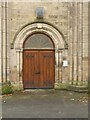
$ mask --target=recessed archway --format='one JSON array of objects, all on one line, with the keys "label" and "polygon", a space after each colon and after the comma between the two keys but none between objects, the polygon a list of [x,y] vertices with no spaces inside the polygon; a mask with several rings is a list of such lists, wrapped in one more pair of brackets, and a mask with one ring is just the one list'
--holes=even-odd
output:
[{"label": "recessed archway", "polygon": [[54,88],[55,78],[55,53],[54,44],[50,37],[45,34],[41,32],[38,32],[34,33],[28,37],[27,38],[24,43],[23,50],[23,85],[24,89],[29,88]]},{"label": "recessed archway", "polygon": [[[57,83],[57,82],[59,78],[58,78],[59,62],[59,52],[60,54],[60,55],[64,53],[61,51],[64,51],[66,43],[64,39],[63,38],[62,34],[60,34],[60,32],[54,27],[48,24],[44,23],[34,23],[30,24],[22,28],[15,37],[14,42],[14,48],[16,52],[17,58],[17,69],[19,82],[20,80],[22,83],[22,76],[20,79],[20,74],[21,74],[23,67],[22,69],[23,60],[22,62],[23,53],[22,55],[24,48],[23,44],[24,44],[27,38],[33,34],[38,33],[44,34],[49,37],[52,41],[54,46],[55,54],[55,66],[54,64],[55,68],[55,83]],[[43,49],[45,49],[44,47]]]}]

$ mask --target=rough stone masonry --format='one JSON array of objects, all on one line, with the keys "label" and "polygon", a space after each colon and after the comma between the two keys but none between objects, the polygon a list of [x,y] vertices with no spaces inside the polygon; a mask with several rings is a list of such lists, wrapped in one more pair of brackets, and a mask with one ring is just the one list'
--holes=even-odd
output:
[{"label": "rough stone masonry", "polygon": [[[49,35],[52,39],[55,45],[55,86],[60,83],[67,84],[81,85],[86,86],[88,82],[88,2],[46,2],[41,0],[40,2],[34,1],[36,2],[21,2],[17,0],[13,0],[15,1],[5,2],[0,2],[0,82],[12,81],[11,82],[12,84],[18,86],[18,87],[22,86],[23,88],[23,77],[22,68],[23,62],[22,58],[23,54],[23,48],[22,46],[24,42],[26,37],[33,32],[44,32]],[[37,19],[36,14],[36,9],[37,7],[41,7],[45,10],[44,11],[43,19]],[[65,60],[67,64],[68,65],[64,66],[65,62]]]}]

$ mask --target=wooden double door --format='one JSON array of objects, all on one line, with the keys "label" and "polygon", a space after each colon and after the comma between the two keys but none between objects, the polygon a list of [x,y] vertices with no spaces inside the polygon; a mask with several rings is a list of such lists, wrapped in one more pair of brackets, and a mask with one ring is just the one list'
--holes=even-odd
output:
[{"label": "wooden double door", "polygon": [[25,89],[28,88],[54,88],[55,74],[55,55],[53,50],[24,50],[23,55],[23,84]]}]

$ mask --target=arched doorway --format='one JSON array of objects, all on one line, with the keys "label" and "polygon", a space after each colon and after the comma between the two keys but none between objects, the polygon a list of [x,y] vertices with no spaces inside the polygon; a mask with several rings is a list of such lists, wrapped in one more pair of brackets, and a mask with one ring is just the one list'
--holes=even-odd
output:
[{"label": "arched doorway", "polygon": [[55,76],[55,57],[54,44],[49,36],[43,33],[39,32],[35,33],[34,33],[28,37],[26,39],[23,46],[23,83],[24,89],[29,88],[54,88]]},{"label": "arched doorway", "polygon": [[[39,52],[39,54],[41,54],[45,52],[48,53],[46,52],[51,52],[55,58],[55,63],[53,64],[54,66],[55,72],[54,77],[55,81],[54,82],[51,88],[53,88],[53,85],[54,83],[54,89],[57,85],[59,80],[61,81],[61,77],[59,77],[63,75],[62,74],[61,67],[58,67],[62,64],[63,54],[64,56],[64,51],[66,47],[67,44],[63,36],[59,30],[52,25],[48,23],[42,23],[44,22],[38,23],[40,22],[34,22],[36,23],[31,23],[24,26],[19,30],[14,38],[12,45],[13,51],[12,51],[15,56],[16,56],[16,60],[17,76],[17,80],[20,86],[23,88],[24,84],[23,86],[24,82],[23,83],[24,74],[22,72],[24,67],[23,64],[24,61],[23,60],[24,51],[26,51],[26,50],[30,52],[31,51],[35,52],[35,50]],[[30,38],[32,42],[33,37],[34,39],[37,33],[38,35],[38,33],[42,34],[43,37],[42,38],[44,37],[45,41],[45,43],[48,43],[48,45],[44,44],[36,44],[37,45],[36,47],[34,43],[37,43],[33,40],[33,42],[29,44]],[[39,41],[38,43],[42,43],[42,42]],[[43,60],[39,63],[41,64],[41,63]],[[36,41],[38,41],[37,39]],[[39,76],[38,74],[37,76]],[[26,88],[28,88],[27,86]],[[47,42],[48,41],[50,42]],[[39,45],[41,46],[38,46]],[[32,83],[33,85],[33,82]]]}]

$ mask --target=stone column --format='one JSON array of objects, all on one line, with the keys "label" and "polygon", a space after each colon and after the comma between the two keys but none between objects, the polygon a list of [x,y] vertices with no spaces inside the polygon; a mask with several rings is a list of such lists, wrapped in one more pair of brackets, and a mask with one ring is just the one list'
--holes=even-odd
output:
[{"label": "stone column", "polygon": [[72,14],[73,16],[73,10],[72,12],[73,8],[73,4],[74,3],[70,2],[68,4],[68,41],[69,45],[68,49],[69,59],[69,65],[70,71],[69,69],[70,72],[69,81],[70,79],[69,83],[72,84],[73,84],[73,61],[72,57],[73,53],[73,46],[72,48],[73,44],[72,42],[73,36],[72,32],[74,31],[72,31],[73,29],[72,30],[73,25],[72,24],[73,18]]},{"label": "stone column", "polygon": [[82,59],[83,55],[83,3],[78,3],[78,80],[79,80],[78,84],[81,85],[83,80],[83,75],[82,73],[83,69],[83,57]]},{"label": "stone column", "polygon": [[19,83],[20,81],[20,49],[17,49],[16,52],[16,58],[17,56],[16,60],[18,61],[16,61],[17,65],[17,81],[15,82]]},{"label": "stone column", "polygon": [[[6,9],[7,15],[6,17],[8,18],[6,19],[7,25],[7,34],[6,32],[7,38],[6,47],[7,53],[6,57],[7,57],[6,61],[7,63],[6,67],[7,71],[6,70],[7,74],[7,81],[10,81],[10,31],[9,33],[10,28],[9,23],[10,25],[9,20],[10,20],[9,17],[9,2],[7,2],[6,8],[7,10]],[[8,1],[9,0],[7,0],[7,1]]]},{"label": "stone column", "polygon": [[2,3],[0,1],[0,84],[2,81],[2,68],[1,70],[2,66],[1,62],[2,64],[1,58],[2,54],[1,56],[2,51],[1,48],[2,40],[1,42],[2,38],[1,40],[2,36],[1,34],[2,34],[1,26],[2,28],[1,24],[3,23],[1,21],[2,17],[1,19],[2,15],[1,13],[2,9]]},{"label": "stone column", "polygon": [[17,62],[16,60],[17,64],[17,81],[15,82],[19,83],[22,83],[22,58],[23,60],[22,55],[23,50],[19,49],[17,49],[16,51],[16,55],[17,59],[16,57]]},{"label": "stone column", "polygon": [[58,57],[59,56],[58,60],[59,58],[58,62],[59,60],[59,66],[58,64],[59,68],[58,72],[59,76],[58,74],[59,79],[59,83],[62,83],[62,50],[59,50],[59,51],[58,55],[59,53]]},{"label": "stone column", "polygon": [[[2,21],[1,22],[2,17],[1,19],[2,13],[1,15],[2,7],[2,3],[0,1],[0,91],[1,93],[1,88],[2,76],[2,68],[1,70],[2,66],[2,63],[1,65],[2,61],[1,62],[2,55],[1,54],[2,52],[1,47],[2,41],[1,37],[2,39],[2,34],[1,36],[2,32],[2,25],[1,27]],[[2,99],[0,97],[0,119],[2,115]],[[0,94],[0,96],[1,96],[1,95]]]},{"label": "stone column", "polygon": [[73,37],[72,41],[73,45],[73,55],[72,53],[73,57],[73,67],[74,65],[73,70],[73,85],[74,83],[76,86],[77,82],[78,77],[77,79],[78,73],[77,74],[78,70],[77,66],[78,68],[77,63],[78,65],[77,59],[77,55],[78,51],[77,47],[78,43],[77,30],[78,32],[78,26],[77,22],[78,18],[77,14],[78,14],[77,4],[79,3],[75,2],[74,3],[73,19],[73,22],[74,20],[73,25]]},{"label": "stone column", "polygon": [[90,5],[90,2],[87,2],[83,3],[83,84],[86,85],[88,84],[89,72],[88,73],[89,67],[90,64],[87,62],[90,62],[90,58],[87,56],[90,55],[89,53],[90,51],[89,46],[90,40],[88,38],[90,37],[89,33],[90,35],[90,30],[88,28],[90,25],[89,23],[90,19],[90,15],[89,17],[90,12],[89,8],[90,10],[89,6],[90,7],[89,3]]},{"label": "stone column", "polygon": [[1,26],[2,25],[1,29],[2,27],[2,31],[1,35],[2,33],[1,38],[2,36],[1,41],[2,41],[1,46],[2,48],[1,49],[2,53],[1,51],[2,57],[2,61],[1,59],[2,63],[1,61],[2,67],[1,66],[2,76],[2,80],[3,82],[7,82],[8,78],[9,80],[9,74],[8,76],[9,72],[9,58],[8,49],[7,45],[9,41],[8,40],[8,21],[7,23],[8,15],[8,11],[7,13],[8,7],[8,3],[5,1],[3,1],[2,4],[2,9],[1,13],[2,17],[1,15],[2,21],[0,22],[2,22]]},{"label": "stone column", "polygon": [[6,9],[5,10],[6,7],[5,2],[0,3],[2,4],[1,11],[1,75],[2,79],[1,77],[2,81],[2,82],[6,82],[6,72],[5,68],[6,62],[5,58],[6,56],[6,48],[5,50],[6,46],[6,13],[5,15]]},{"label": "stone column", "polygon": [[21,72],[22,74],[22,50],[20,48],[16,48],[15,50],[16,54],[16,80],[15,80],[13,85],[14,87],[14,89],[18,89],[19,90],[23,89],[22,77]]},{"label": "stone column", "polygon": [[55,52],[55,83],[57,84],[59,80],[58,71],[59,71],[58,60],[58,49],[56,49]]},{"label": "stone column", "polygon": [[22,81],[23,69],[22,67],[23,63],[23,49],[21,49],[20,54],[20,58],[19,56],[20,60],[20,71],[19,69],[20,73],[19,72],[20,75],[20,83],[23,84]]},{"label": "stone column", "polygon": [[68,33],[69,47],[69,52],[70,58],[69,57],[70,66],[70,81],[73,81],[70,83],[77,85],[79,84],[79,80],[80,81],[83,79],[82,76],[83,65],[82,64],[82,56],[83,50],[82,45],[83,45],[82,43],[83,39],[82,35],[83,37],[83,31],[82,26],[83,28],[82,13],[82,5],[83,3],[74,2],[69,4],[68,5],[68,27],[69,25],[68,29]]}]

